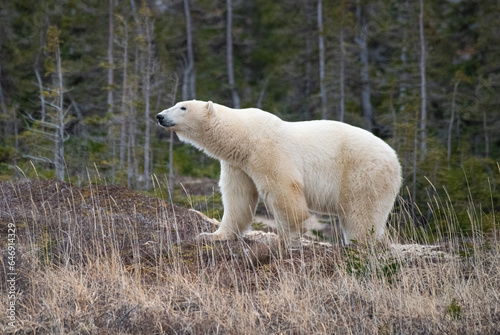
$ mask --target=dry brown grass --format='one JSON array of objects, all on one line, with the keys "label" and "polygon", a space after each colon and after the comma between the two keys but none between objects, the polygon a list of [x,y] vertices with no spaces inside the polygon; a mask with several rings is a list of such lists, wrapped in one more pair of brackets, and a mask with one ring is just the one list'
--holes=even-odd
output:
[{"label": "dry brown grass", "polygon": [[8,270],[6,231],[9,223],[16,224],[16,281],[17,295],[15,328],[9,327],[6,308],[0,308],[0,332],[24,334],[201,334],[210,333],[241,334],[491,334],[500,332],[500,249],[495,237],[476,237],[466,245],[458,239],[451,239],[439,246],[445,254],[413,254],[388,248],[347,248],[310,243],[299,250],[280,253],[276,245],[247,239],[228,243],[200,244],[193,239],[199,232],[213,229],[195,213],[120,187],[93,186],[78,188],[66,183],[36,181],[12,184],[0,182],[0,219],[2,260],[0,306],[8,306],[6,274]]}]

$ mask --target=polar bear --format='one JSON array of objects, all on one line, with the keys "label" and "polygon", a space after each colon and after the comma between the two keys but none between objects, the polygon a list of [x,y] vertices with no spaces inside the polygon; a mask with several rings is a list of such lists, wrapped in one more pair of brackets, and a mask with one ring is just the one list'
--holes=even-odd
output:
[{"label": "polar bear", "polygon": [[302,229],[302,224],[310,215],[309,211],[338,215],[346,245],[353,240],[366,241],[370,236],[380,240],[384,235],[385,224],[401,185],[401,167],[395,152],[389,145],[366,130],[340,122],[323,120],[299,122],[287,122],[270,113],[255,108],[233,109],[216,103],[192,100],[180,102],[156,116],[159,125],[175,131],[180,140],[191,144],[220,161],[221,165],[220,185],[224,209],[223,217],[219,227],[214,233],[202,233],[202,237],[214,240],[233,239],[243,234],[250,226],[260,196],[274,215],[278,228],[278,235],[286,241],[297,241]]}]

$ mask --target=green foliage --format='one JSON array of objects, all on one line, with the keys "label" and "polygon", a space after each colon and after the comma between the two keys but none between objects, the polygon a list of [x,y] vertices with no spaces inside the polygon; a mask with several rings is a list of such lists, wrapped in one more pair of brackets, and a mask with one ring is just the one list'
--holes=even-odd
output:
[{"label": "green foliage", "polygon": [[46,48],[49,53],[55,53],[59,51],[59,40],[60,32],[56,25],[50,25],[47,31],[47,37],[46,35],[47,41]]},{"label": "green foliage", "polygon": [[438,188],[430,188],[427,202],[432,215],[429,233],[442,236],[453,234],[471,235],[475,231],[480,231],[487,234],[493,231],[495,223],[498,224],[500,217],[494,210],[500,208],[500,195],[497,188],[500,183],[500,173],[493,173],[496,165],[493,161],[470,156],[465,160],[463,165],[440,169],[436,176],[436,181]]},{"label": "green foliage", "polygon": [[401,264],[396,258],[389,256],[389,249],[376,246],[366,246],[360,245],[355,247],[347,247],[343,249],[343,256],[345,263],[345,268],[347,273],[358,278],[369,278],[374,277],[385,280],[391,284],[399,280]]},{"label": "green foliage", "polygon": [[[189,175],[195,177],[200,177],[217,178],[220,174],[220,165],[218,161],[207,157],[205,155],[189,145],[182,145],[178,147],[177,146],[174,157],[174,168],[177,173],[181,175]],[[198,161],[198,164],[193,164],[193,161]]]},{"label": "green foliage", "polygon": [[2,162],[0,162],[0,180],[9,180],[11,176],[13,173],[13,167],[6,163]]},{"label": "green foliage", "polygon": [[[342,250],[345,262],[345,268],[347,273],[358,278],[362,278],[375,277],[386,281],[391,284],[399,279],[401,264],[396,258],[392,257],[389,249],[385,245],[374,243],[359,243],[353,239],[353,244],[346,247]],[[367,238],[373,240],[375,233],[373,226]]]},{"label": "green foliage", "polygon": [[467,259],[468,259],[474,256],[474,249],[475,249],[473,245],[467,242],[466,242],[461,245],[463,247],[459,250],[459,254],[462,258]]},{"label": "green foliage", "polygon": [[446,308],[446,314],[452,318],[453,320],[457,320],[461,319],[462,313],[462,307],[459,305],[458,304],[455,298],[453,298],[450,304]]},{"label": "green foliage", "polygon": [[176,204],[183,207],[190,208],[197,210],[203,213],[210,218],[214,218],[221,221],[223,214],[222,198],[221,193],[215,192],[210,195],[193,195],[185,193],[184,189],[179,187],[174,189],[174,193],[172,201]]},{"label": "green foliage", "polygon": [[10,147],[5,147],[7,146],[0,145],[0,163],[6,163],[11,161],[14,156],[15,152],[14,148]]},{"label": "green foliage", "polygon": [[39,242],[38,249],[38,258],[41,264],[46,266],[52,264],[55,256],[54,253],[57,243],[57,241],[52,238],[51,234],[47,231],[47,227],[44,227],[42,234],[42,236],[38,238]]}]

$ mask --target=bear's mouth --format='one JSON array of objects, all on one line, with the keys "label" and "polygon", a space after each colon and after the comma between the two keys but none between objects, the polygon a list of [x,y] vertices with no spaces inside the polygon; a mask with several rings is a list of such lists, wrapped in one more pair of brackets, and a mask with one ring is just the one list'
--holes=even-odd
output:
[{"label": "bear's mouth", "polygon": [[158,124],[163,127],[167,128],[171,128],[171,127],[175,126],[175,123],[170,120],[161,120],[163,121],[158,121]]},{"label": "bear's mouth", "polygon": [[171,120],[166,118],[160,114],[159,113],[156,117],[159,125],[165,127],[165,128],[169,128],[175,126],[175,123]]}]

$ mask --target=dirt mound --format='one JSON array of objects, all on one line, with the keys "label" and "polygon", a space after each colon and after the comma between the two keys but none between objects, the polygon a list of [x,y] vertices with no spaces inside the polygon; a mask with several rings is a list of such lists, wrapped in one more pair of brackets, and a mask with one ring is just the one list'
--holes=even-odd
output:
[{"label": "dirt mound", "polygon": [[201,229],[203,221],[187,209],[170,204],[160,199],[148,196],[125,187],[110,185],[91,185],[81,188],[65,182],[47,181],[27,181],[15,184],[6,182],[0,182],[0,191],[3,201],[0,202],[0,227],[3,231],[6,222],[20,222],[22,228],[23,222],[41,219],[51,226],[57,224],[67,227],[70,222],[77,225],[92,224],[96,227],[102,223],[113,223],[115,229],[123,229],[127,226],[132,225],[136,227],[140,239],[147,239],[149,229],[155,225],[174,226],[184,241],[193,238],[195,228]]},{"label": "dirt mound", "polygon": [[[25,247],[25,255],[36,256],[41,263],[66,265],[100,257],[106,259],[115,254],[117,261],[130,270],[153,275],[159,264],[181,265],[189,271],[194,271],[205,264],[224,263],[229,272],[233,264],[250,268],[262,266],[281,256],[276,236],[270,239],[260,239],[251,234],[244,238],[236,241],[205,243],[196,240],[196,236],[205,231],[211,232],[217,228],[213,221],[196,212],[132,190],[125,187],[110,185],[91,185],[84,187],[78,187],[66,182],[46,181],[27,181],[20,183],[0,182],[0,193],[2,197],[0,204],[0,232],[5,233],[9,223],[16,223],[18,245]],[[332,253],[334,247],[308,244],[301,250],[289,250],[289,256],[300,262],[316,256],[320,248],[322,253]],[[5,250],[6,240],[1,240],[0,247]]]},{"label": "dirt mound", "polygon": [[[91,185],[84,187],[78,187],[69,183],[52,181],[27,181],[20,183],[0,182],[0,233],[6,234],[9,223],[15,223],[18,246],[25,246],[41,260],[51,263],[69,263],[83,260],[82,249],[97,255],[105,255],[119,249],[121,260],[126,267],[140,262],[146,264],[158,261],[158,246],[162,244],[165,251],[181,244],[191,244],[200,232],[213,230],[211,224],[202,220],[197,214],[159,199],[142,194],[125,187],[109,185]],[[0,242],[0,248],[5,248],[7,240],[3,238]]]}]

